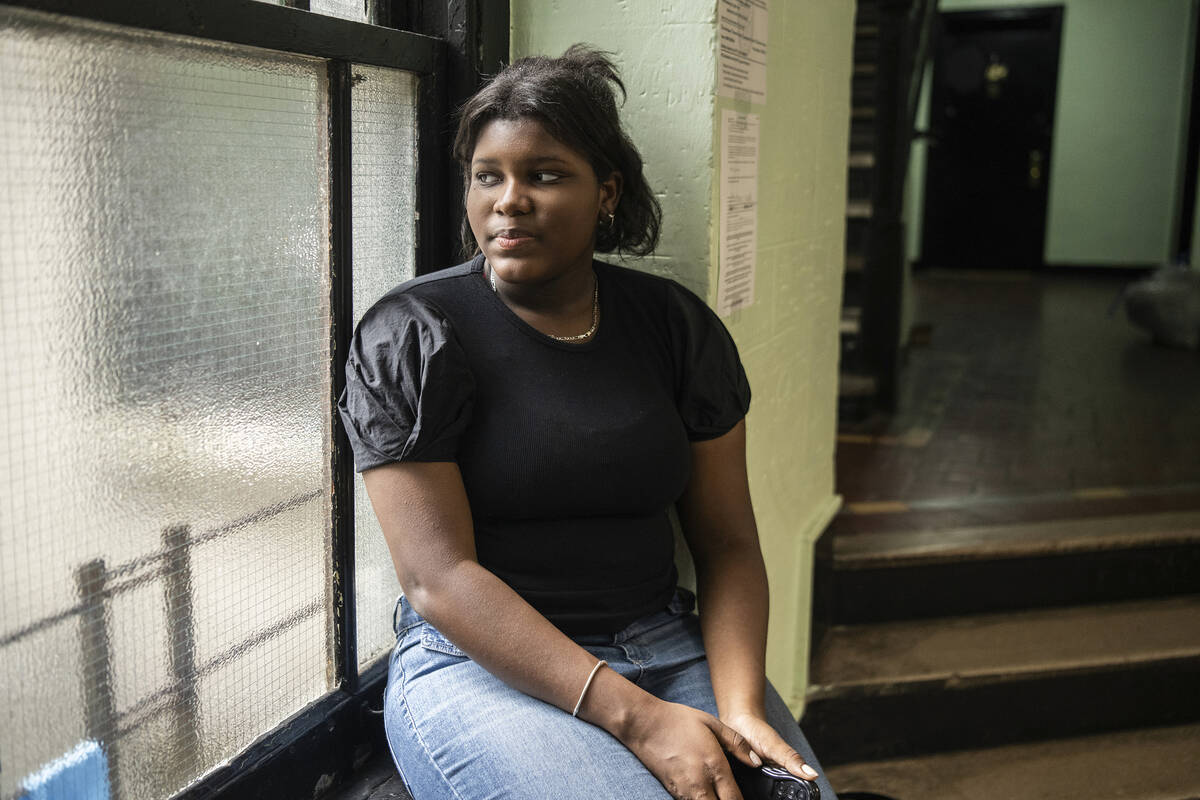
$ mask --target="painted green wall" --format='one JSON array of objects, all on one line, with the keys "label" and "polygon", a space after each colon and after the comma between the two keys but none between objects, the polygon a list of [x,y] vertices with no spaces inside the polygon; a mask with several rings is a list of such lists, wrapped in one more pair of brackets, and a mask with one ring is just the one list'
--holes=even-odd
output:
[{"label": "painted green wall", "polygon": [[711,174],[707,166],[711,153],[709,125],[715,59],[712,3],[699,0],[640,0],[636,3],[602,0],[510,0],[512,58],[533,54],[560,54],[569,45],[582,40],[615,53],[629,97],[621,113],[642,154],[651,184],[660,194],[666,219],[658,253],[642,265],[651,271],[673,277],[702,296],[708,291],[706,234],[708,229]]},{"label": "painted green wall", "polygon": [[[772,593],[772,622],[768,674],[795,711],[801,709],[807,678],[813,543],[837,509],[832,473],[836,430],[838,335],[844,262],[846,186],[854,4],[838,0],[807,0],[803,3],[773,1],[769,21],[767,103],[760,106],[717,97],[713,118],[713,142],[719,139],[722,109],[759,113],[761,128],[756,305],[734,312],[726,322],[737,340],[756,395],[749,423],[752,439],[749,465]],[[709,236],[713,265],[719,252],[716,217]],[[717,207],[719,157],[714,157],[713,208]]]},{"label": "painted green wall", "polygon": [[[1184,159],[1186,100],[1190,79],[1191,0],[1059,0],[1065,8],[1054,140],[1052,146],[1046,258],[1047,263],[1117,265],[1161,263],[1169,259],[1178,210]],[[940,9],[948,11],[1050,4],[1043,0],[941,0]],[[915,257],[920,247],[921,189],[917,185],[909,218],[909,253]],[[924,176],[924,151],[919,145],[914,150],[912,177],[919,185]]]},{"label": "painted green wall", "polygon": [[559,52],[580,39],[616,52],[629,92],[623,120],[645,156],[651,185],[661,192],[665,235],[657,257],[632,265],[674,277],[715,304],[718,263],[719,119],[724,107],[761,114],[761,155],[755,304],[726,318],[749,374],[754,396],[748,423],[751,484],[773,596],[767,673],[794,710],[800,710],[806,685],[811,601],[812,544],[839,506],[833,488],[839,313],[843,260],[853,5],[845,0],[772,1],[769,26],[767,104],[754,106],[716,98],[716,0],[511,0],[512,56]]}]

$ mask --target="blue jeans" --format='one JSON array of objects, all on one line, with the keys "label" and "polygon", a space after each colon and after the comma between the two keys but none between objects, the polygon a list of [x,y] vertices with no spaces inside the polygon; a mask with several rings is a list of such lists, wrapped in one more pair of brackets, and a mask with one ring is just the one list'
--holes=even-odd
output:
[{"label": "blue jeans", "polygon": [[[392,654],[384,703],[385,726],[394,761],[415,800],[494,800],[670,800],[670,795],[632,753],[606,731],[510,687],[470,659],[401,599],[394,618],[398,642]],[[616,634],[576,636],[575,641],[622,675],[657,697],[717,714],[692,594],[681,588],[666,610],[642,618]],[[777,692],[768,685],[766,703],[768,721],[819,772],[820,767],[801,731]],[[819,782],[823,800],[837,799],[823,774]]]}]

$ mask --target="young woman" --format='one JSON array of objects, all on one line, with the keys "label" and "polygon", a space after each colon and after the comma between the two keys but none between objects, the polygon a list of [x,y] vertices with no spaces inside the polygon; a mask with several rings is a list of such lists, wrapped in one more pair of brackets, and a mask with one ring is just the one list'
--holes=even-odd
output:
[{"label": "young woman", "polygon": [[[454,150],[467,175],[464,243],[477,253],[468,263],[407,282],[385,296],[363,317],[352,346],[341,412],[403,586],[384,708],[388,738],[398,767],[415,798],[619,799],[740,798],[728,760],[782,766],[796,775],[818,780],[814,759],[788,709],[764,679],[767,585],[747,483],[744,420],[751,396],[734,343],[705,303],[674,282],[592,260],[595,251],[649,254],[657,243],[661,211],[644,178],[639,154],[620,126],[614,88],[624,89],[612,63],[600,52],[576,44],[560,58],[528,58],[510,65],[463,107]],[[676,587],[670,508],[675,508],[697,568],[699,618],[690,593]],[[834,792],[819,778],[825,799]]]}]

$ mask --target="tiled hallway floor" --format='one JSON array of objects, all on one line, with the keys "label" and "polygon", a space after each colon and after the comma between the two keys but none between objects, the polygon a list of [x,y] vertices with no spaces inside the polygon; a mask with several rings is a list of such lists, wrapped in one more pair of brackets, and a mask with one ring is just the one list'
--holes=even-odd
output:
[{"label": "tiled hallway floor", "polygon": [[913,347],[901,377],[900,407],[896,416],[841,427],[837,452],[837,488],[852,516],[908,515],[943,517],[948,524],[1072,516],[1200,507],[1200,353],[1157,346],[1125,319],[1123,309],[1108,313],[1129,278],[1064,274],[924,272],[916,277],[914,322],[929,324],[928,343]]}]

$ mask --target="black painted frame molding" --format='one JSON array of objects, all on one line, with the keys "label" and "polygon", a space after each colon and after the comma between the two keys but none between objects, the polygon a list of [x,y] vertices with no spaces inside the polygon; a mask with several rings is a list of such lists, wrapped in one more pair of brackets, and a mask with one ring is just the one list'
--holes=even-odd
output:
[{"label": "black painted frame molding", "polygon": [[445,42],[431,36],[345,20],[254,0],[7,0],[3,4],[147,30],[270,49],[303,55],[409,70],[424,75],[439,69],[444,59]]}]

